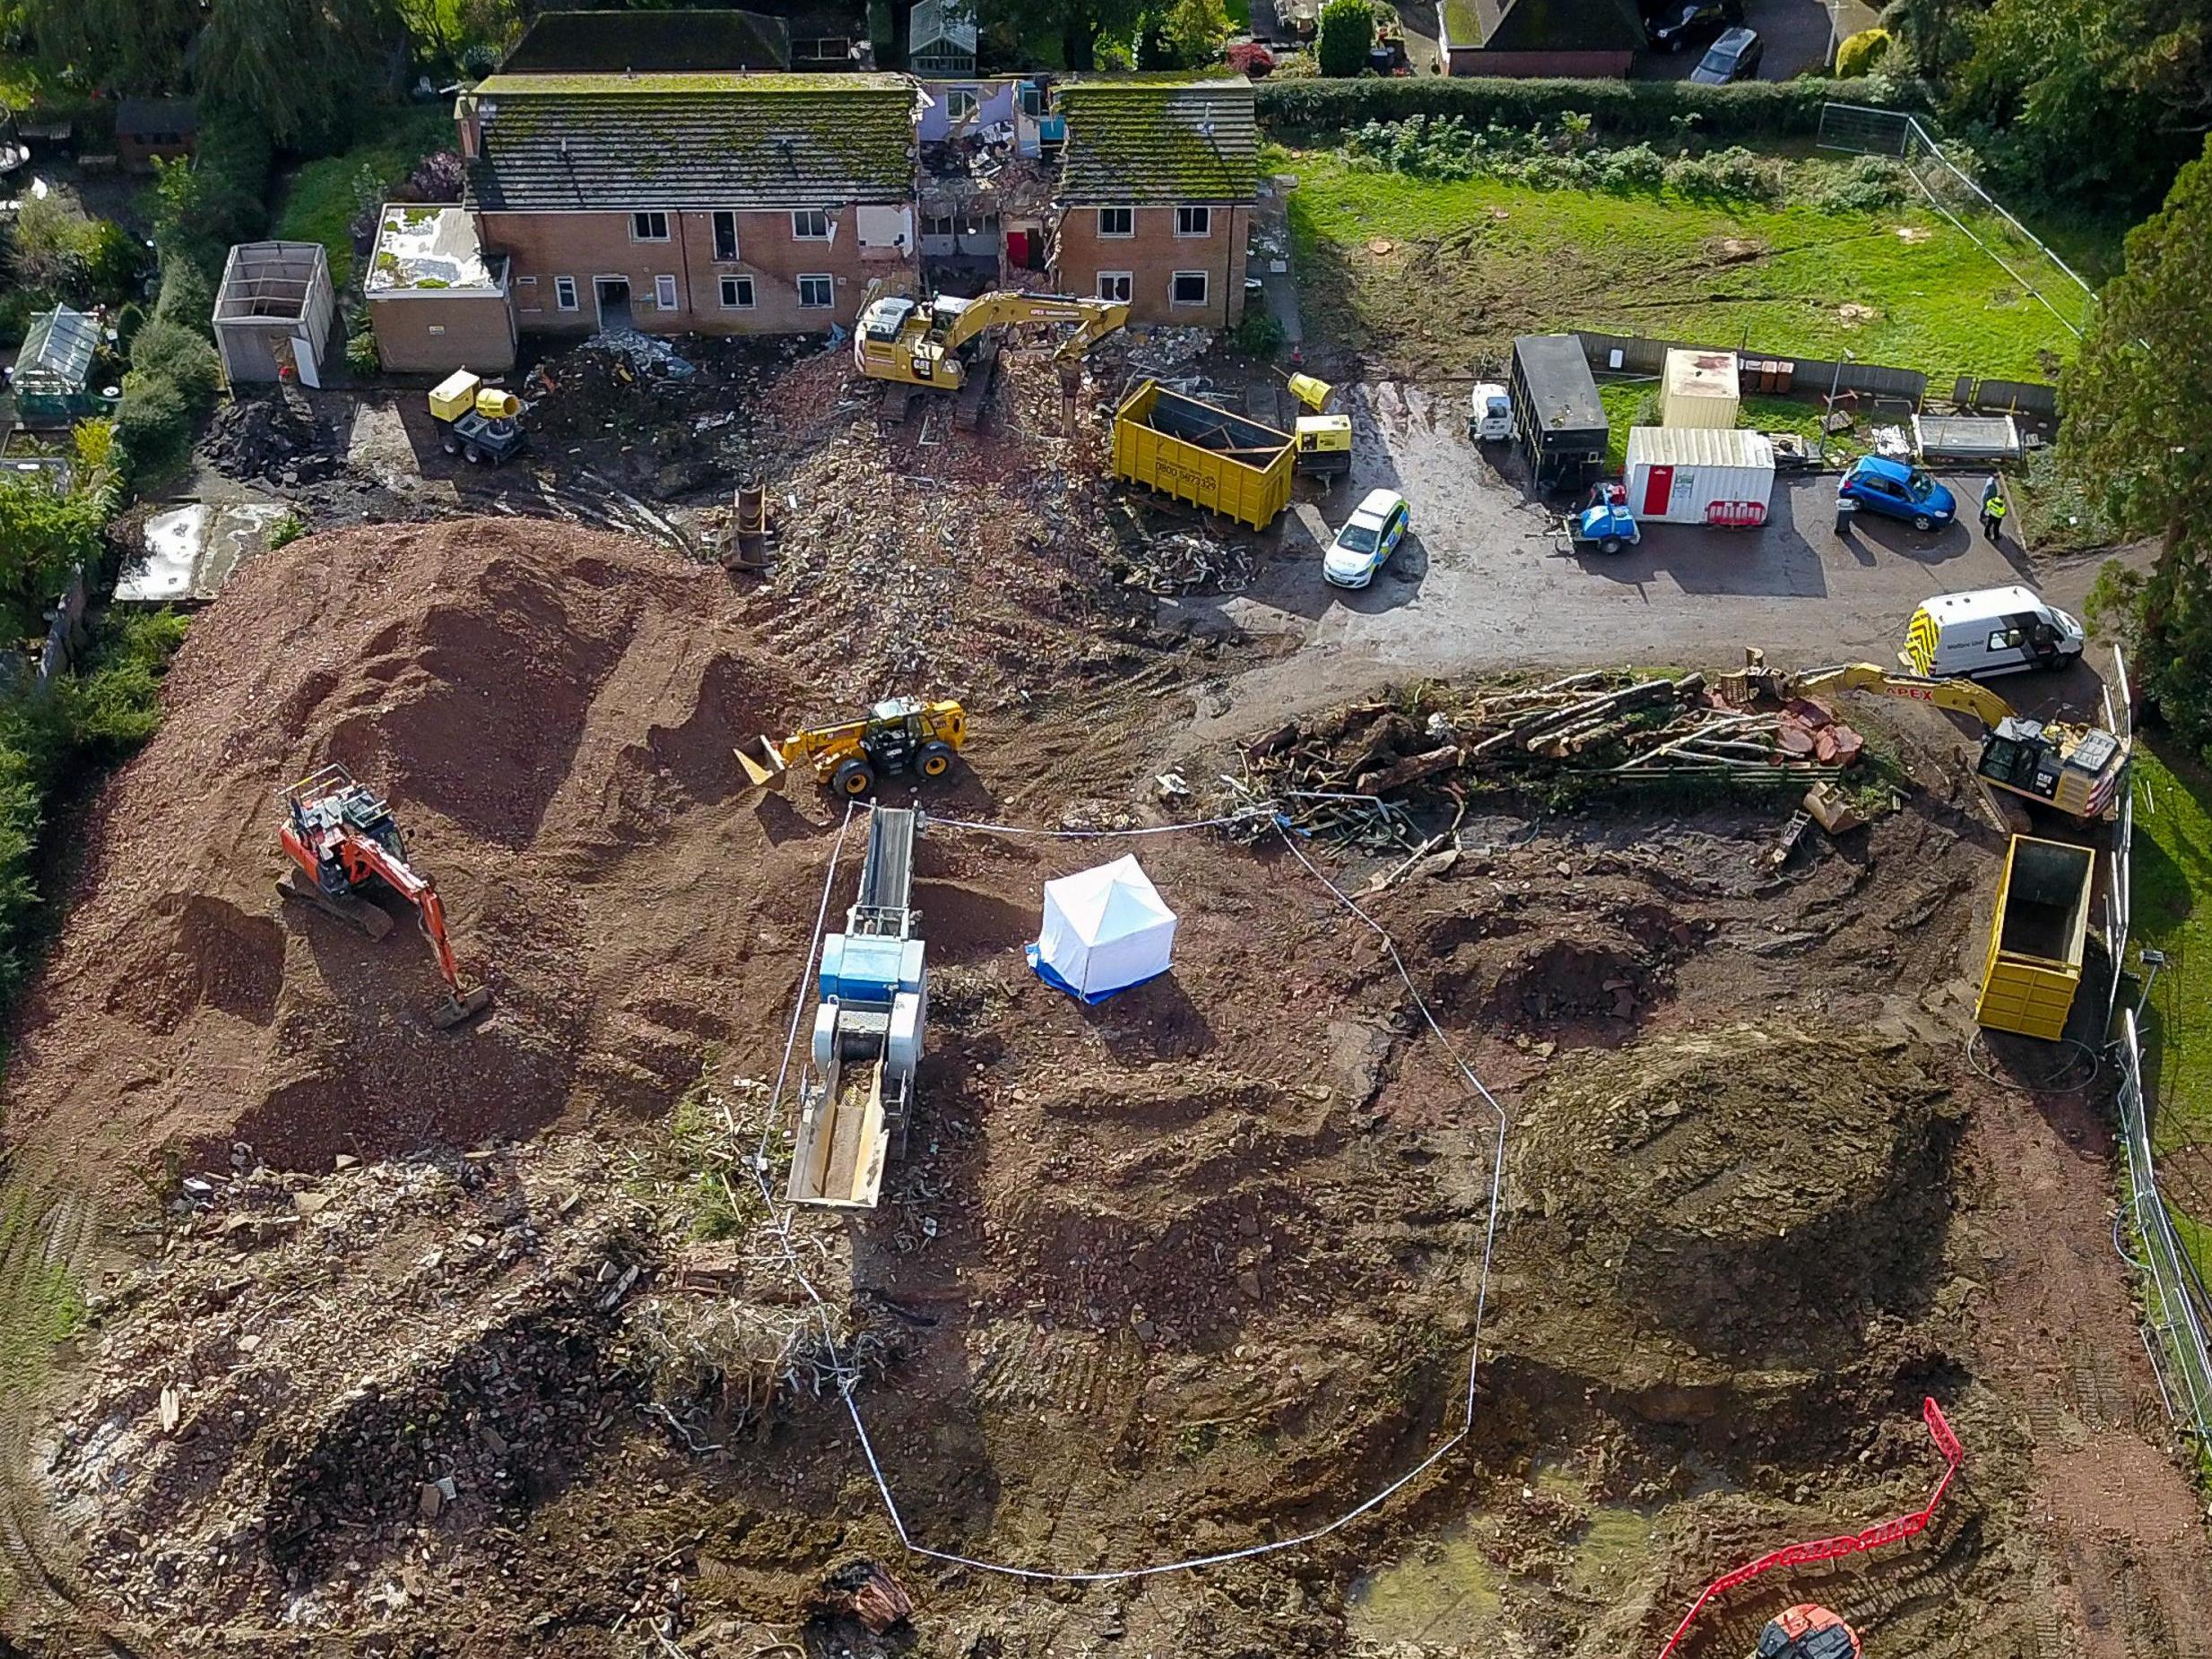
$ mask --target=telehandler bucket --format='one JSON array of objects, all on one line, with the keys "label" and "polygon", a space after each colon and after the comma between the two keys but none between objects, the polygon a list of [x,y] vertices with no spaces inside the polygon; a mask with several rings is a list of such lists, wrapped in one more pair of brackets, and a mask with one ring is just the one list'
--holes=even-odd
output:
[{"label": "telehandler bucket", "polygon": [[776,741],[764,734],[759,740],[759,748],[765,760],[757,760],[747,748],[739,748],[734,751],[754,787],[770,786],[778,776],[788,769]]}]

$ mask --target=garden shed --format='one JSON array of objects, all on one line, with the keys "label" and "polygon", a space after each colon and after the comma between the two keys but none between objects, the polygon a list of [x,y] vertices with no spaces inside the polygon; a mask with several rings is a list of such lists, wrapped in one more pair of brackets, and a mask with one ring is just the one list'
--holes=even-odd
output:
[{"label": "garden shed", "polygon": [[61,424],[103,412],[108,405],[91,384],[94,360],[103,338],[103,328],[97,317],[59,305],[52,310],[35,315],[10,376],[19,419],[29,424]]},{"label": "garden shed", "polygon": [[272,241],[233,246],[228,257],[213,317],[213,330],[227,377],[232,384],[276,382],[285,363],[293,365],[302,385],[318,387],[323,384],[323,362],[334,314],[334,295],[325,251],[320,243]]},{"label": "garden shed", "polygon": [[977,67],[978,30],[972,11],[957,5],[949,8],[944,0],[919,0],[909,13],[908,68],[923,79],[961,79],[975,76]]}]

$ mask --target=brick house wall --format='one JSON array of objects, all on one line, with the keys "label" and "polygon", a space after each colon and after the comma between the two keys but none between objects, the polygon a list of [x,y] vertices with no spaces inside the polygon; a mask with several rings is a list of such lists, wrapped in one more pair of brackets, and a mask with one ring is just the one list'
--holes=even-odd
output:
[{"label": "brick house wall", "polygon": [[[628,280],[633,326],[648,333],[760,334],[820,331],[854,323],[866,283],[878,275],[915,269],[912,208],[906,204],[863,207],[849,204],[824,206],[830,234],[827,240],[796,236],[793,213],[784,210],[735,210],[736,258],[719,258],[715,210],[665,211],[666,240],[638,240],[629,213],[481,213],[478,233],[487,251],[508,256],[517,326],[525,333],[587,334],[601,327],[596,281],[615,276]],[[801,276],[829,278],[828,306],[802,303]],[[560,308],[559,278],[575,279],[576,309]],[[672,279],[674,305],[661,305],[663,277]],[[724,305],[725,277],[738,304]]]},{"label": "brick house wall", "polygon": [[[1233,326],[1242,317],[1247,245],[1253,209],[1246,204],[1209,205],[1209,230],[1203,237],[1177,235],[1178,208],[1168,204],[1131,207],[1132,234],[1125,237],[1101,234],[1098,205],[1071,205],[1061,212],[1053,281],[1060,292],[1118,298],[1101,290],[1101,274],[1128,273],[1132,322],[1219,327]],[[1172,297],[1176,273],[1206,273],[1205,300],[1200,304],[1177,303]]]},{"label": "brick house wall", "polygon": [[514,321],[507,295],[492,291],[449,293],[416,290],[399,294],[369,295],[367,304],[382,367],[390,372],[442,374],[462,366],[483,374],[503,373],[516,361]]}]

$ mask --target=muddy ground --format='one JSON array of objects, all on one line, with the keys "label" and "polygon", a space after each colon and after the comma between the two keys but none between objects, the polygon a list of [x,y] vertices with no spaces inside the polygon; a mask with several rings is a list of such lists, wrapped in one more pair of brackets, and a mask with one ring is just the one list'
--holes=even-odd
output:
[{"label": "muddy ground", "polygon": [[[794,1251],[832,1309],[831,1343],[811,1320],[747,1160],[765,1127],[774,1165],[788,1125],[769,1106],[838,817],[811,789],[747,794],[729,749],[809,707],[811,645],[775,628],[780,601],[631,541],[505,522],[308,538],[253,568],[197,627],[172,677],[165,729],[102,798],[69,929],[25,1021],[6,1104],[16,1174],[104,1220],[88,1329],[35,1405],[15,1401],[7,1628],[33,1651],[67,1652],[91,1628],[134,1650],[805,1654],[1609,1654],[1654,1648],[1705,1578],[1741,1557],[1915,1508],[1939,1472],[1918,1406],[1939,1397],[1972,1460],[1927,1538],[1852,1570],[1762,1584],[1724,1602],[1684,1651],[1742,1653],[1768,1611],[1806,1594],[1837,1603],[1880,1654],[2182,1654],[2208,1592],[2193,1498],[2164,1454],[2114,1257],[2095,1095],[2010,1091],[1968,1061],[1965,1012],[1996,838],[1955,803],[1954,738],[1936,721],[1884,735],[1905,777],[1899,812],[1776,869],[1771,803],[1492,804],[1462,825],[1461,857],[1368,890],[1402,859],[1308,849],[1391,932],[1444,1037],[1421,1027],[1384,951],[1271,831],[1069,843],[930,830],[917,879],[935,985],[916,1125],[872,1216],[799,1221]],[[979,688],[973,767],[931,803],[948,817],[1114,827],[1164,821],[1154,777],[1228,769],[1181,735],[1217,662],[1155,640],[1049,698]],[[437,984],[412,929],[374,945],[275,899],[270,792],[329,757],[389,787],[496,1010],[458,1034],[429,1026]],[[1049,991],[1022,963],[1044,881],[1132,846],[1182,920],[1175,972],[1092,1009]],[[1049,1589],[904,1553],[837,1394],[848,1381],[913,1538],[944,1552],[1069,1573],[1141,1565],[1306,1533],[1377,1492],[1460,1428],[1479,1296],[1484,1355],[1466,1439],[1380,1511],[1303,1548],[1184,1575]],[[915,1597],[912,1625],[879,1639],[833,1611],[825,1578],[856,1559],[881,1560]],[[1496,1257],[1484,1289],[1493,1121],[1450,1066],[1447,1038],[1511,1110]],[[1088,623],[1045,601],[1000,624],[1073,642]]]}]

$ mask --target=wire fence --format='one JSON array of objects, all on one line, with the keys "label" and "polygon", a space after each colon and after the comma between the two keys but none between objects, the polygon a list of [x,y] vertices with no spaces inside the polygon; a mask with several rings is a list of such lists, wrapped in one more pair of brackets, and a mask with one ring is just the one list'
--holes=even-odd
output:
[{"label": "wire fence", "polygon": [[[2112,968],[2107,999],[2108,1022],[2115,1010],[2119,1020],[2112,1038],[2119,1072],[2118,1105],[2124,1176],[2122,1198],[2127,1229],[2135,1248],[2130,1259],[2142,1280],[2146,1346],[2169,1418],[2195,1438],[2200,1453],[2212,1449],[2212,1348],[2197,1294],[2198,1278],[2159,1187],[2151,1134],[2156,1105],[2144,1074],[2143,1045],[2134,1008],[2119,1006],[2117,1001],[2132,918],[2132,838],[2135,806],[2132,781],[2121,791],[2120,814],[2107,870],[2106,930]],[[2124,742],[2131,742],[2133,712],[2123,658],[2114,650],[2114,674],[2105,691],[2105,719]]]},{"label": "wire fence", "polygon": [[[1950,161],[1919,118],[1905,112],[1832,102],[1824,105],[1817,139],[1820,147],[1855,153],[1893,156],[1902,161],[1931,207],[1970,239],[2012,278],[2025,301],[2041,306],[2078,338],[2086,332],[2095,308],[2095,291],[2066,262]],[[2055,378],[2057,362],[2046,366]]]}]

